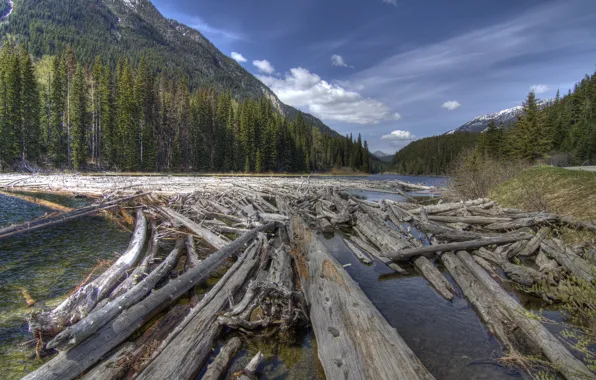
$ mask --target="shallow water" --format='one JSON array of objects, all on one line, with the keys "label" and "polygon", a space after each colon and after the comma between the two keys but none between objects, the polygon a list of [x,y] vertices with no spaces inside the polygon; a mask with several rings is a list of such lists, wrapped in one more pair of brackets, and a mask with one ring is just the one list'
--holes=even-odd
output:
[{"label": "shallow water", "polygon": [[[84,279],[99,260],[114,260],[127,246],[131,234],[121,231],[101,217],[85,217],[55,227],[31,232],[0,240],[0,379],[17,379],[41,365],[41,360],[32,360],[36,354],[34,348],[21,343],[32,339],[27,330],[26,319],[32,309],[27,308],[21,289],[26,289],[34,300],[38,301],[35,307],[55,305],[72,289]],[[33,219],[54,211],[14,198],[0,195],[0,227]],[[43,198],[77,208],[88,201],[57,196]]]}]

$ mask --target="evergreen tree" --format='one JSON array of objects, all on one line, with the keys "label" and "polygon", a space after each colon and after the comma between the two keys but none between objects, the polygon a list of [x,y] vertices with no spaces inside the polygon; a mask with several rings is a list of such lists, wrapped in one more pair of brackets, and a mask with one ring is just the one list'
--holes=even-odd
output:
[{"label": "evergreen tree", "polygon": [[80,63],[76,68],[73,78],[71,91],[70,112],[69,118],[70,122],[71,137],[70,141],[71,147],[71,165],[76,169],[80,169],[85,165],[87,156],[87,146],[86,131],[89,126],[87,108],[87,94],[85,86],[85,76]]}]

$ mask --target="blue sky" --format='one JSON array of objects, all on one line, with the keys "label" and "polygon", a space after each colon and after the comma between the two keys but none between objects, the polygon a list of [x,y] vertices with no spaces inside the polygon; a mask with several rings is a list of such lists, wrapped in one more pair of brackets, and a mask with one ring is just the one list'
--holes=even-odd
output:
[{"label": "blue sky", "polygon": [[295,1],[273,0],[154,0],[154,4],[166,17],[173,18],[199,30],[223,52],[231,56],[275,91],[282,101],[317,116],[340,133],[362,134],[373,151],[379,149],[391,153],[417,138],[439,134],[458,127],[476,116],[519,105],[530,90],[534,89],[540,98],[553,98],[558,88],[564,93],[585,75],[596,70],[596,0],[341,0],[307,0]]}]

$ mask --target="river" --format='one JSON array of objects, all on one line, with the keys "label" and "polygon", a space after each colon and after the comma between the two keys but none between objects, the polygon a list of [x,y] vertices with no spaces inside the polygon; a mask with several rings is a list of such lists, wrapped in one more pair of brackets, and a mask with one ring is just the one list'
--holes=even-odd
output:
[{"label": "river", "polygon": [[[424,364],[437,379],[510,379],[522,376],[519,372],[496,365],[494,359],[503,355],[500,345],[492,336],[465,299],[457,296],[452,302],[444,300],[413,268],[407,267],[411,275],[399,276],[380,262],[368,267],[358,261],[344,244],[340,235],[319,236],[341,264],[347,265],[347,271]],[[22,344],[31,339],[25,320],[29,312],[22,294],[22,289],[26,289],[37,302],[36,306],[53,306],[83,279],[100,260],[114,260],[126,247],[131,234],[123,231],[101,217],[89,217],[46,230],[41,230],[6,240],[0,240],[0,362],[1,379],[17,379],[43,364],[43,360],[35,359],[34,347]],[[299,379],[322,378],[321,368],[316,359],[316,343],[310,331],[304,331],[293,344],[267,341],[252,342],[237,354],[229,374],[241,368],[246,361],[259,350],[264,352],[267,359],[260,367],[263,379]],[[0,227],[38,217],[49,211],[40,206],[0,195]],[[365,178],[382,180],[395,179],[439,186],[446,184],[447,179],[439,177],[409,177],[389,175],[378,175]],[[385,198],[400,201],[404,199],[398,195],[358,190],[357,195],[373,201]],[[87,200],[75,199],[51,195],[51,200],[75,207],[85,204]],[[546,307],[538,299],[523,297],[524,303],[536,310]],[[547,310],[549,316],[560,320],[560,314]]]}]

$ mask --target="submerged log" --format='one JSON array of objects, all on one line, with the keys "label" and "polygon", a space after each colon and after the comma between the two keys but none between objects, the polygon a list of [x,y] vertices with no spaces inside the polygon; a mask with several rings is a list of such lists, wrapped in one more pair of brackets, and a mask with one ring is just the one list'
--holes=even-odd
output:
[{"label": "submerged log", "polygon": [[30,203],[37,204],[44,207],[57,211],[66,212],[70,212],[75,210],[70,207],[65,206],[52,202],[42,199],[26,195],[16,193],[12,192],[2,191],[0,189],[0,195],[16,198],[23,200]]},{"label": "submerged log", "polygon": [[567,380],[592,379],[596,379],[596,375],[587,368],[580,360],[576,359],[558,339],[545,328],[539,320],[528,315],[528,311],[524,308],[512,297],[474,261],[468,253],[464,251],[460,251],[456,255],[474,275],[479,282],[492,294],[494,298],[527,337],[528,341],[533,343],[553,365],[555,369],[563,375]]},{"label": "submerged log", "polygon": [[237,337],[233,337],[235,338],[230,339],[226,344],[220,351],[212,363],[208,366],[207,370],[203,376],[201,380],[219,380],[226,371],[229,366],[230,362],[240,348],[242,344],[241,340]]},{"label": "submerged log", "polygon": [[299,217],[294,217],[291,222],[291,235],[296,248],[292,253],[296,261],[304,294],[310,306],[310,316],[317,341],[318,355],[328,379],[386,379],[397,380],[430,379],[434,378],[417,358],[396,331],[384,318],[362,291],[313,233],[307,228]]},{"label": "submerged log", "polygon": [[475,249],[492,245],[503,244],[532,239],[531,235],[524,234],[522,235],[512,235],[495,238],[490,238],[463,242],[442,244],[433,245],[415,248],[404,249],[400,251],[388,252],[382,254],[396,261],[405,261],[417,256],[433,254],[437,252],[443,252],[457,250]]},{"label": "submerged log", "polygon": [[147,297],[122,313],[99,330],[93,335],[68,351],[63,352],[33,372],[23,378],[27,380],[69,380],[77,377],[100,360],[105,355],[125,340],[132,334],[177,299],[210,275],[229,257],[241,249],[244,245],[255,237],[259,230],[265,230],[273,228],[276,224],[271,223],[245,234],[209,257],[202,264],[171,281],[164,287],[153,292]]},{"label": "submerged log", "polygon": [[82,208],[69,212],[51,216],[20,224],[0,229],[0,239],[5,238],[19,234],[57,225],[86,216],[92,215],[104,210],[116,207],[121,203],[146,195],[147,194],[140,194],[92,206]]},{"label": "submerged log", "polygon": [[140,257],[146,239],[147,229],[147,222],[142,209],[138,207],[136,215],[137,220],[134,232],[126,252],[104,273],[88,284],[79,289],[53,310],[32,316],[29,330],[34,333],[39,332],[50,335],[55,335],[65,327],[70,326],[86,316],[90,311],[114,289],[126,274],[126,271],[133,267]]}]

